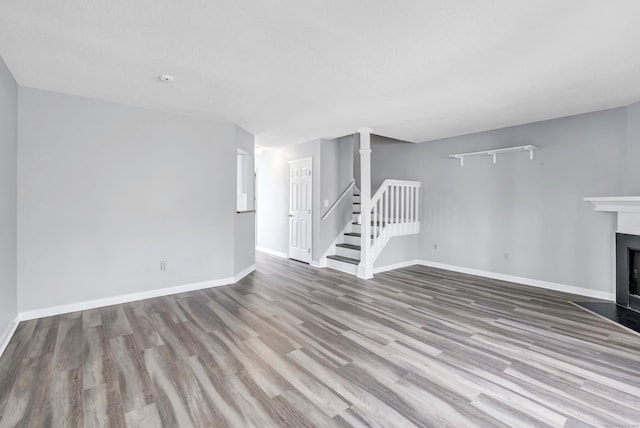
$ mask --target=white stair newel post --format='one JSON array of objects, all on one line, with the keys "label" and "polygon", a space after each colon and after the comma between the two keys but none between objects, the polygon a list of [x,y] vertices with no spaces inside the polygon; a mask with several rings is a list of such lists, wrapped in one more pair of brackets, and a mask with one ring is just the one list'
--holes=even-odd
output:
[{"label": "white stair newel post", "polygon": [[370,136],[373,129],[367,128],[357,130],[360,135],[360,160],[361,186],[360,190],[361,208],[362,223],[361,228],[361,262],[358,268],[358,277],[364,279],[368,279],[373,277],[373,264],[371,242],[372,221],[371,212],[371,157]]}]

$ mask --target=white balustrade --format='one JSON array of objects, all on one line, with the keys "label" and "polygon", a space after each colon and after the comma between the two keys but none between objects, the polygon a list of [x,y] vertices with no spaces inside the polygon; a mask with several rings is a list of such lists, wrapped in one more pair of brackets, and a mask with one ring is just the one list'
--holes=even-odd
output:
[{"label": "white balustrade", "polygon": [[[370,202],[371,234],[369,260],[363,260],[364,263],[372,264],[378,256],[391,237],[415,234],[420,232],[419,213],[419,198],[420,182],[386,179],[372,197]],[[363,242],[369,241],[363,238]]]}]

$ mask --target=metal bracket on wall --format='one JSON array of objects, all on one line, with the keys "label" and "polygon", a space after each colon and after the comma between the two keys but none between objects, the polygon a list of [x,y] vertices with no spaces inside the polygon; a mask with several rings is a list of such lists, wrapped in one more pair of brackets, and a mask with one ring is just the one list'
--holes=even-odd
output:
[{"label": "metal bracket on wall", "polygon": [[494,164],[497,163],[497,154],[505,153],[509,152],[528,151],[530,160],[533,160],[534,156],[534,150],[539,149],[533,145],[525,145],[523,146],[511,147],[491,150],[476,152],[472,152],[449,155],[450,158],[459,159],[460,161],[460,165],[464,167],[464,158],[474,156],[491,156]]}]

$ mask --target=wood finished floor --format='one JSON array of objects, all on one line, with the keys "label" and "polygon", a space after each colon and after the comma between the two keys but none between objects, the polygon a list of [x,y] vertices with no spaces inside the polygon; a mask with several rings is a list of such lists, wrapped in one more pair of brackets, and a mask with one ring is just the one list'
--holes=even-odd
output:
[{"label": "wood finished floor", "polygon": [[365,426],[388,427],[416,426],[453,427],[548,426],[640,426],[640,338],[567,302],[575,296],[417,266],[376,275],[376,279],[365,282],[335,271],[316,269],[294,262],[258,254],[257,270],[238,284],[30,321],[21,323],[0,362],[0,426],[174,427]]}]

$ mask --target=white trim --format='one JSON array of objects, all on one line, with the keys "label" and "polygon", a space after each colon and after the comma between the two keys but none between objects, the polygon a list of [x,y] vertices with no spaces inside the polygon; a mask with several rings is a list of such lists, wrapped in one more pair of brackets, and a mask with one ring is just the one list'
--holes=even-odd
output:
[{"label": "white trim", "polygon": [[256,269],[253,265],[232,277],[200,282],[165,288],[98,299],[51,307],[20,312],[18,315],[18,320],[22,321],[86,310],[152,298],[209,288],[233,284]]},{"label": "white trim", "polygon": [[616,212],[617,222],[617,232],[622,233],[636,235],[640,235],[640,196],[631,196],[627,197],[588,197],[583,200],[593,203],[595,211]]},{"label": "white trim", "polygon": [[611,301],[615,301],[615,294],[610,292],[592,290],[580,287],[528,278],[486,271],[475,269],[456,266],[437,262],[433,262],[420,259],[419,264],[425,266],[448,270],[468,274],[494,279],[522,284],[542,288],[574,294],[589,297],[597,298]]},{"label": "white trim", "polygon": [[[309,248],[309,264],[313,259],[313,230],[314,222],[313,218],[314,214],[313,207],[314,196],[313,175],[315,168],[313,164],[313,156],[288,161],[289,170],[288,171],[288,207],[291,208],[291,165],[295,163],[304,162],[309,162],[310,166],[309,183],[310,193],[309,197],[310,201],[309,219],[310,225],[308,234]],[[287,258],[290,258],[291,250],[291,212],[289,212],[290,217],[287,226],[287,241],[289,244],[287,248],[288,254]],[[300,261],[307,262],[304,260],[292,259]]]},{"label": "white trim", "polygon": [[585,197],[583,201],[590,202],[595,206],[593,210],[600,211],[617,212],[636,213],[640,213],[640,196],[627,196],[625,197]]},{"label": "white trim", "polygon": [[8,346],[9,343],[18,326],[20,321],[18,317],[7,327],[7,328],[3,334],[0,338],[0,358]]},{"label": "white trim", "polygon": [[333,259],[328,259],[328,268],[345,273],[353,275],[357,275],[358,265],[356,265]]},{"label": "white trim", "polygon": [[373,264],[375,260],[372,255],[371,240],[372,229],[371,220],[371,137],[372,128],[358,128],[359,138],[360,168],[360,194],[361,212],[360,216],[361,226],[361,246],[360,262],[357,268],[357,277],[363,279],[368,279],[373,278]]},{"label": "white trim", "polygon": [[360,249],[353,249],[344,247],[336,246],[335,254],[339,256],[347,257],[352,259],[361,260],[361,255],[362,253]]},{"label": "white trim", "polygon": [[274,256],[282,258],[288,258],[288,255],[286,253],[266,248],[257,246],[255,249],[260,252]]},{"label": "white trim", "polygon": [[234,283],[238,282],[239,281],[243,278],[251,273],[256,270],[256,265],[254,264],[245,269],[236,274],[234,278]]},{"label": "white trim", "polygon": [[374,274],[381,273],[388,271],[407,267],[421,264],[421,261],[416,259],[416,260],[405,261],[383,266],[378,267],[374,267],[373,272]]},{"label": "white trim", "polygon": [[309,262],[310,266],[317,268],[326,268],[328,265],[328,260],[327,256],[331,254],[335,254],[335,243],[334,242],[328,249],[325,253],[320,259],[321,260],[317,261],[312,260]]},{"label": "white trim", "polygon": [[312,162],[312,168],[313,166],[313,158],[311,155],[310,157],[306,157],[297,159],[289,160],[287,163],[289,164],[302,161],[311,160]]}]

